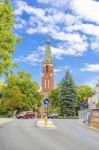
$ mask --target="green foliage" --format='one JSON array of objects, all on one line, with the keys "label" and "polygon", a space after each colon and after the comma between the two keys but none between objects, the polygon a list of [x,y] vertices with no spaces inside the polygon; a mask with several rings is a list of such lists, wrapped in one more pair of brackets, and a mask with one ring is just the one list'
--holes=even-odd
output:
[{"label": "green foliage", "polygon": [[4,1],[2,0],[0,2],[0,76],[3,72],[4,73],[7,75],[9,73],[9,69],[15,66],[14,65],[12,62],[11,54],[13,53],[16,45],[19,40],[19,38],[18,38],[13,34],[12,30],[14,26],[14,15],[12,9],[12,7],[9,1],[7,0]]},{"label": "green foliage", "polygon": [[62,82],[59,99],[60,99],[60,103],[61,113],[67,116],[73,116],[75,114],[75,110],[76,96],[76,91],[74,82],[71,75],[69,71],[67,71],[63,80],[62,81]]},{"label": "green foliage", "polygon": [[76,116],[66,116],[68,117],[64,116],[58,116],[58,119],[78,119],[78,117]]},{"label": "green foliage", "polygon": [[99,107],[99,102],[97,102],[96,104],[97,110]]},{"label": "green foliage", "polygon": [[24,96],[21,92],[19,88],[16,86],[11,87],[13,88],[4,87],[3,90],[3,96],[2,105],[5,109],[5,111],[11,111],[12,112],[17,109],[18,110],[23,108]]},{"label": "green foliage", "polygon": [[0,93],[2,91],[3,83],[0,79]]},{"label": "green foliage", "polygon": [[9,75],[6,82],[6,86],[4,86],[3,91],[3,97],[2,104],[6,111],[10,110],[11,111],[15,110],[16,108],[18,111],[27,110],[34,110],[35,112],[35,104],[37,105],[37,109],[36,107],[37,111],[39,107],[40,107],[43,94],[39,93],[38,88],[39,87],[37,82],[33,82],[31,79],[31,75],[24,71],[20,71],[20,72],[15,73],[17,74],[12,74],[10,77]]},{"label": "green foliage", "polygon": [[55,112],[53,113],[58,113],[59,111],[59,90],[60,89],[56,88],[52,90],[51,91],[48,95],[48,97],[50,101],[49,113],[50,112],[51,113]]},{"label": "green foliage", "polygon": [[87,85],[83,85],[79,86],[76,86],[76,90],[77,94],[76,99],[76,110],[77,112],[80,108],[81,104],[84,100],[84,98],[85,96],[87,100],[89,96],[90,97],[91,97],[93,93],[93,92],[92,88]]}]

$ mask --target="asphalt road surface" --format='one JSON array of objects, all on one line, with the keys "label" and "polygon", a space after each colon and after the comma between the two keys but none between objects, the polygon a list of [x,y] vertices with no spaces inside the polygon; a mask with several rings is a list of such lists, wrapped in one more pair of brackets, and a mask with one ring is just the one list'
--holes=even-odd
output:
[{"label": "asphalt road surface", "polygon": [[19,120],[15,119],[14,121],[1,125],[0,126],[0,150],[99,150],[99,130],[90,129],[85,127],[83,127],[80,125],[78,120],[53,120],[53,121],[56,126],[56,128],[54,129],[50,129],[40,128],[35,126],[36,120],[34,119],[23,120]]}]

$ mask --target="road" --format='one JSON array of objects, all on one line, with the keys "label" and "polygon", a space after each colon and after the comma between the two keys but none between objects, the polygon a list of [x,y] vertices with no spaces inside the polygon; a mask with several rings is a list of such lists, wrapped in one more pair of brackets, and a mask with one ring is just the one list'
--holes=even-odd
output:
[{"label": "road", "polygon": [[99,150],[99,130],[90,129],[85,127],[82,127],[79,122],[78,120],[53,120],[56,127],[55,129],[50,129],[40,128],[35,126],[36,121],[35,119],[25,120],[18,120],[16,119],[12,121],[2,125],[0,125],[0,150]]}]

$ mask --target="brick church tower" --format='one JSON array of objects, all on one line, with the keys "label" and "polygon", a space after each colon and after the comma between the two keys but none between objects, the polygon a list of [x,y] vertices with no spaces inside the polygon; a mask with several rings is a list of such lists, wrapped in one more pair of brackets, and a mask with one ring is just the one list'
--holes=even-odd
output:
[{"label": "brick church tower", "polygon": [[52,59],[51,52],[50,42],[49,35],[48,36],[46,43],[45,54],[42,66],[42,92],[46,94],[51,91],[54,87],[54,67]]}]

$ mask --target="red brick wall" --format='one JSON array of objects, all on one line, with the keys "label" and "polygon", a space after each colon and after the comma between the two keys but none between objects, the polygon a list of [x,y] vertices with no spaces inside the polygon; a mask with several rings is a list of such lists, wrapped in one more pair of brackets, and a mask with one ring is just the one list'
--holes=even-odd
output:
[{"label": "red brick wall", "polygon": [[44,64],[43,62],[42,69],[42,91],[43,93],[47,93],[51,91],[54,87],[54,67],[52,63],[45,62]]}]

